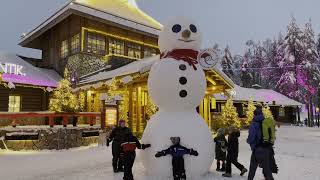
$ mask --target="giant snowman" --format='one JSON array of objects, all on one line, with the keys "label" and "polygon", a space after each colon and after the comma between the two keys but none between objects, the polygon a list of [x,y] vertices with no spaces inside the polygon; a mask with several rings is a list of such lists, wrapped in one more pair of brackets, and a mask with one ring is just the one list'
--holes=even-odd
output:
[{"label": "giant snowman", "polygon": [[159,36],[159,44],[161,52],[161,59],[156,62],[152,67],[149,74],[148,84],[148,88],[151,98],[160,109],[149,121],[143,135],[142,140],[143,143],[150,143],[152,146],[141,154],[143,164],[146,170],[147,175],[156,179],[172,179],[172,167],[171,163],[172,157],[169,155],[162,158],[155,158],[156,152],[169,148],[172,145],[169,137],[181,137],[181,145],[188,148],[192,148],[200,153],[198,157],[185,155],[185,164],[186,174],[188,179],[200,180],[202,175],[207,174],[214,159],[214,147],[210,130],[202,117],[197,113],[196,108],[204,97],[206,88],[206,81],[204,72],[197,60],[198,52],[200,48],[202,37],[197,24],[193,21],[184,17],[179,17],[172,20],[165,26]]}]

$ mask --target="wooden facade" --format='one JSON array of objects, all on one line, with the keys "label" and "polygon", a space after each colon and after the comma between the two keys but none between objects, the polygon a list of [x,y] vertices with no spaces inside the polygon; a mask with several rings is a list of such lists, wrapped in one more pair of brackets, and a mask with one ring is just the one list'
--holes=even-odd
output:
[{"label": "wooden facade", "polygon": [[[145,51],[148,47],[159,53],[157,42],[157,36],[141,32],[115,24],[115,23],[100,19],[87,16],[79,12],[75,12],[62,21],[41,35],[41,36],[25,45],[24,47],[34,48],[42,50],[42,67],[55,69],[61,76],[67,63],[68,57],[76,54],[83,53],[94,56],[98,56],[107,61],[112,55],[133,60],[144,58]],[[104,51],[100,53],[90,51],[88,48],[88,35],[90,34],[101,36],[104,40],[105,44],[103,45]],[[109,40],[114,39],[124,43],[124,54],[112,54],[109,50]],[[130,57],[128,54],[129,44],[139,45],[141,53],[140,58]],[[67,51],[65,55],[61,56],[64,42],[66,42],[67,47]],[[72,39],[77,36],[80,38],[75,43]],[[74,46],[77,46],[76,50]]]},{"label": "wooden facade", "polygon": [[44,91],[43,89],[35,87],[29,87],[17,86],[16,88],[12,89],[7,88],[2,85],[0,85],[0,112],[8,112],[9,110],[9,98],[12,94],[14,96],[18,96],[21,98],[20,107],[20,111],[23,112],[46,111],[48,109],[49,95],[49,93]]}]

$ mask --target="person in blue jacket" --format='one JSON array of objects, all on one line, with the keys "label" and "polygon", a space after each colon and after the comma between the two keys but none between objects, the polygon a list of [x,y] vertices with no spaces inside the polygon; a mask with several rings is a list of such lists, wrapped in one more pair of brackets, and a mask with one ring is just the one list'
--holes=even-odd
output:
[{"label": "person in blue jacket", "polygon": [[252,152],[250,163],[250,167],[248,176],[248,180],[253,180],[256,172],[257,167],[262,164],[263,171],[264,177],[265,175],[266,180],[274,180],[270,166],[270,148],[266,148],[263,146],[262,127],[262,123],[265,119],[261,107],[257,107],[257,108],[254,112],[254,117],[250,126],[249,130],[249,134],[247,139],[247,143],[250,145]]},{"label": "person in blue jacket", "polygon": [[186,178],[184,163],[184,158],[182,157],[186,154],[197,156],[198,156],[198,152],[192,149],[189,149],[181,145],[180,144],[180,137],[171,137],[170,139],[172,142],[174,144],[167,149],[156,153],[155,157],[158,158],[162,156],[165,156],[169,154],[173,157],[172,158],[173,174],[174,180],[179,180],[183,179],[185,180]]}]

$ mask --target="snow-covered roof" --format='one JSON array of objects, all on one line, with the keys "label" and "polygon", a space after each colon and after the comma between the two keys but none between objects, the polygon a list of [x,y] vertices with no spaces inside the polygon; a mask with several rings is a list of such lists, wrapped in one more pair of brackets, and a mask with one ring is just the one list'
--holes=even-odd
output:
[{"label": "snow-covered roof", "polygon": [[80,81],[80,85],[85,84],[93,83],[95,82],[107,80],[117,77],[131,74],[141,72],[139,73],[143,73],[149,71],[152,65],[160,58],[158,54],[157,56],[155,56],[147,58],[141,60],[135,61],[127,65],[121,67],[114,70],[110,71],[101,72],[95,75],[91,76],[85,78]]},{"label": "snow-covered roof", "polygon": [[[236,101],[248,101],[252,100],[257,102],[261,102],[271,104],[275,101],[275,105],[284,106],[302,106],[302,103],[300,103],[292,99],[291,99],[284,95],[273,90],[269,89],[262,89],[244,88],[237,85],[235,85],[234,90],[233,100]],[[219,101],[223,101],[227,100],[227,97],[223,94],[214,94],[215,99]]]},{"label": "snow-covered roof", "polygon": [[145,13],[137,7],[131,5],[128,1],[124,0],[73,0],[65,6],[59,10],[53,15],[37,27],[30,32],[24,35],[19,44],[23,46],[28,42],[36,38],[46,31],[54,26],[59,23],[71,14],[77,11],[83,13],[106,20],[128,27],[133,28],[137,30],[155,35],[158,35],[162,27],[160,23]]},{"label": "snow-covered roof", "polygon": [[[96,83],[97,88],[98,87],[106,82],[101,82],[104,81],[108,82],[107,81],[115,77],[125,76],[128,75],[136,73],[141,73],[148,72],[151,68],[152,65],[160,58],[158,54],[157,56],[149,57],[141,60],[135,61],[127,65],[121,67],[114,70],[102,72],[92,76],[89,76],[81,80],[79,84],[81,86],[85,86],[84,89],[87,89],[91,87],[96,87],[93,85],[87,85],[90,84]],[[211,70],[214,72],[219,75],[222,79],[226,83],[231,87],[234,87],[234,84],[232,80],[216,66]]]},{"label": "snow-covered roof", "polygon": [[11,73],[9,72],[5,73],[2,74],[2,81],[5,82],[9,82],[19,84],[31,85],[45,87],[57,87],[57,83],[62,78],[53,70],[52,70],[41,68],[36,67],[29,63],[25,61],[21,58],[15,54],[0,52],[0,72],[2,72],[4,68],[8,71],[10,71],[9,64],[18,65],[20,66],[22,75],[14,72],[17,67],[11,67],[12,71]]}]

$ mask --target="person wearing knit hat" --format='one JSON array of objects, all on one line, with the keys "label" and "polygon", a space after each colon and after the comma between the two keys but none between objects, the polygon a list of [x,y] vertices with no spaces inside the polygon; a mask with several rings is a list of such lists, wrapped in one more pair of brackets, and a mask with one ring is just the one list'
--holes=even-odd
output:
[{"label": "person wearing knit hat", "polygon": [[119,120],[118,125],[117,127],[113,129],[110,135],[107,140],[107,145],[108,147],[111,141],[112,143],[112,152],[113,158],[112,162],[114,173],[121,172],[125,169],[123,169],[122,155],[121,148],[121,144],[123,143],[124,139],[127,134],[131,133],[131,130],[127,127],[125,125],[125,121],[123,120]]}]

